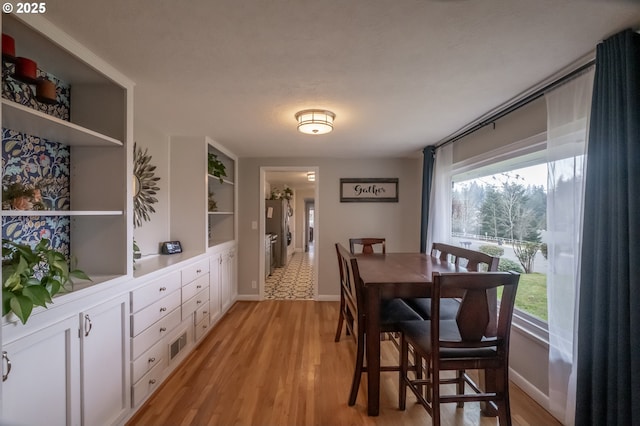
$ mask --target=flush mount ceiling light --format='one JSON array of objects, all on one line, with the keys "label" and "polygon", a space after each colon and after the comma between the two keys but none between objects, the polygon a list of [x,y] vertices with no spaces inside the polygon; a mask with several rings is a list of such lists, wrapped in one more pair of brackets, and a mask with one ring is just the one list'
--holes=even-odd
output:
[{"label": "flush mount ceiling light", "polygon": [[330,133],[333,129],[333,123],[336,115],[331,111],[315,109],[310,109],[297,112],[295,116],[298,123],[297,129],[302,133],[316,135]]},{"label": "flush mount ceiling light", "polygon": [[314,182],[315,180],[315,172],[307,172],[307,180],[310,182]]}]

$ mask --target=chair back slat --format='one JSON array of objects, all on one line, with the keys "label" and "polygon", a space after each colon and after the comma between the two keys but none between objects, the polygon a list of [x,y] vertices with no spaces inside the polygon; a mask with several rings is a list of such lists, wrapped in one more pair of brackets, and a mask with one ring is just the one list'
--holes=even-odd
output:
[{"label": "chair back slat", "polygon": [[379,247],[379,252],[385,254],[386,252],[386,238],[350,238],[349,240],[350,254],[356,254],[356,246],[361,246],[362,248],[361,254],[372,254],[375,252],[374,247],[375,246]]},{"label": "chair back slat", "polygon": [[[363,290],[356,258],[340,244],[336,242],[336,248],[339,261],[342,270],[341,275],[341,285],[345,295],[345,301],[349,306],[355,320],[358,316],[363,315]],[[355,321],[354,327],[357,327],[357,321]]]},{"label": "chair back slat", "polygon": [[450,262],[456,264],[454,265],[465,267],[467,270],[477,272],[483,270],[482,265],[486,265],[486,271],[493,272],[498,270],[498,267],[500,258],[491,256],[485,253],[473,250],[442,243],[433,243],[431,254],[441,260]]}]

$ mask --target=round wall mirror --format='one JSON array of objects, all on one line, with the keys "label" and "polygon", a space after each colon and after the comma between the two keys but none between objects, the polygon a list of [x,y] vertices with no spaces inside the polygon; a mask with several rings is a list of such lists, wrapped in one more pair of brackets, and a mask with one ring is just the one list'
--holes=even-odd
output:
[{"label": "round wall mirror", "polygon": [[159,188],[156,183],[161,179],[153,174],[157,167],[150,164],[152,158],[147,149],[143,150],[137,147],[137,143],[134,143],[134,161],[132,183],[133,181],[133,195],[134,227],[140,227],[143,221],[150,221],[149,214],[155,212],[153,205],[159,201],[155,197]]}]

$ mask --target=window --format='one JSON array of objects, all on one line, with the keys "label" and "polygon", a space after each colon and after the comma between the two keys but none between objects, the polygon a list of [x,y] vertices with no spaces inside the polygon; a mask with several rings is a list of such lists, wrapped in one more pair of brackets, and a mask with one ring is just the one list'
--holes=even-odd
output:
[{"label": "window", "polygon": [[[547,197],[547,167],[545,145],[540,136],[538,142],[529,140],[506,148],[502,153],[492,153],[483,159],[475,159],[472,163],[464,165],[455,164],[452,180],[451,238],[453,243],[500,257],[499,271],[513,270],[520,273],[521,277],[516,302],[517,313],[529,323],[545,330],[548,317],[546,277],[547,268],[545,234],[547,227],[546,209]],[[529,144],[525,151],[519,150],[518,145]]]}]

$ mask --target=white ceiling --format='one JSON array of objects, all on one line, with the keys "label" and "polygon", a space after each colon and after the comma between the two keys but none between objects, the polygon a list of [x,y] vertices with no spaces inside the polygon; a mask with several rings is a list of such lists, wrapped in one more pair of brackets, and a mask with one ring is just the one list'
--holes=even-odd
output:
[{"label": "white ceiling", "polygon": [[[242,157],[287,156],[372,157],[412,155],[424,146],[438,141],[592,51],[600,40],[640,22],[639,0],[192,0],[58,0],[47,3],[46,17],[135,81],[136,122],[170,135],[208,135]],[[336,113],[335,130],[327,135],[313,136],[297,133],[294,112],[309,108],[326,108]]]}]

